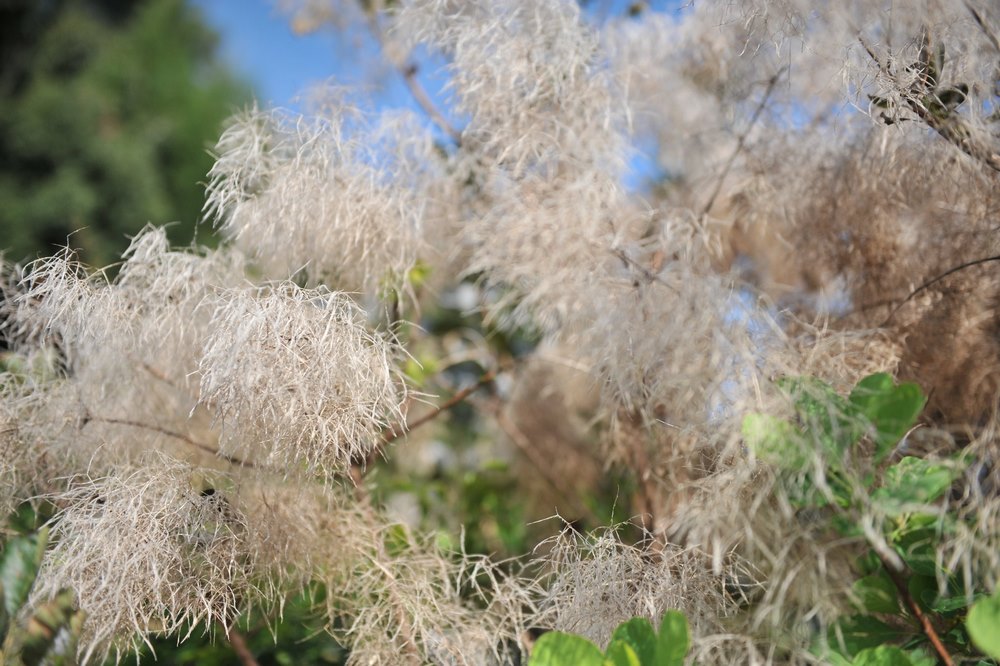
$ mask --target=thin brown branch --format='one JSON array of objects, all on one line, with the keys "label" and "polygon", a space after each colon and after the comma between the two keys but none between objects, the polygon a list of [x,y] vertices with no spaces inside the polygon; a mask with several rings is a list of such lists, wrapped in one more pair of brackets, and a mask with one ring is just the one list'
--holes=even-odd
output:
[{"label": "thin brown branch", "polygon": [[720,193],[725,180],[739,155],[745,147],[747,138],[759,119],[776,85],[786,68],[782,66],[769,80],[764,93],[753,113],[746,129],[738,138],[737,145],[727,161],[717,180],[715,187],[707,202],[701,211],[701,216],[707,215],[711,209]]},{"label": "thin brown branch", "polygon": [[83,422],[84,426],[92,422],[104,423],[114,425],[120,425],[148,430],[182,441],[192,446],[223,459],[231,464],[244,467],[253,468],[253,463],[221,453],[218,449],[197,441],[186,435],[159,426],[132,420],[88,415]]},{"label": "thin brown branch", "polygon": [[424,111],[452,140],[457,146],[461,145],[462,137],[460,131],[453,127],[433,103],[429,96],[416,78],[419,67],[415,64],[411,63],[406,65],[400,64],[395,65],[416,102]]},{"label": "thin brown branch", "polygon": [[381,27],[378,22],[378,10],[367,10],[362,7],[368,19],[369,30],[379,45],[383,53],[402,78],[415,101],[427,115],[457,146],[461,145],[461,132],[449,122],[433,102],[416,77],[420,67],[415,63],[402,61],[392,56],[391,50],[385,48],[385,38]]},{"label": "thin brown branch", "polygon": [[[627,267],[630,267],[638,271],[646,281],[648,283],[657,283],[669,289],[675,293],[678,293],[677,288],[664,280],[654,271],[642,265],[629,256],[622,249],[614,249],[610,251]],[[634,286],[639,287],[638,282]]]},{"label": "thin brown branch", "polygon": [[244,637],[235,627],[230,627],[226,632],[226,636],[235,654],[243,666],[259,666]]},{"label": "thin brown branch", "polygon": [[919,622],[921,629],[931,644],[941,663],[947,666],[953,666],[953,659],[927,616],[910,594],[908,584],[903,572],[899,570],[876,549],[874,549],[884,569],[890,578],[907,608]]},{"label": "thin brown branch", "polygon": [[141,362],[140,365],[144,370],[155,378],[171,386],[175,386],[174,382],[161,371],[146,362]]},{"label": "thin brown branch", "polygon": [[411,431],[435,418],[441,413],[450,409],[461,403],[481,387],[493,382],[496,376],[495,370],[490,370],[482,375],[476,382],[456,392],[451,398],[436,406],[429,412],[403,425],[393,426],[383,437],[381,444],[383,446],[394,441],[407,432]]},{"label": "thin brown branch", "polygon": [[918,294],[953,274],[968,268],[995,261],[1000,261],[1000,254],[963,263],[950,269],[926,282],[908,294],[890,313],[880,327],[885,327],[903,306]]},{"label": "thin brown branch", "polygon": [[[386,446],[415,429],[431,421],[444,412],[454,407],[464,401],[481,387],[492,382],[496,376],[495,370],[490,370],[482,375],[476,382],[456,392],[452,397],[436,406],[426,413],[408,422],[397,424],[386,429],[379,443],[362,459],[355,460],[352,466],[366,469],[374,462],[377,457],[382,455]],[[355,472],[352,468],[352,477]]]}]

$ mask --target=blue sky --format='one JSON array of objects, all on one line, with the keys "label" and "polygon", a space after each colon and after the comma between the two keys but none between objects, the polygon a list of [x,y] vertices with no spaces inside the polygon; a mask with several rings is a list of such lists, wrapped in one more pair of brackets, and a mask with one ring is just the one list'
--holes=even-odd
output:
[{"label": "blue sky", "polygon": [[[294,98],[311,84],[321,82],[332,77],[341,85],[356,85],[369,79],[368,71],[358,68],[357,63],[362,60],[375,61],[376,49],[370,36],[362,26],[339,34],[327,30],[305,35],[295,34],[291,29],[289,17],[275,9],[276,0],[188,0],[200,10],[207,21],[221,36],[220,51],[225,61],[254,85],[261,102],[282,106],[293,104]],[[389,103],[411,105],[399,76],[393,74],[385,80],[385,88],[373,92],[379,105]],[[592,3],[596,12],[620,15],[631,2],[627,0],[608,0]],[[648,3],[653,9],[678,11],[685,3],[680,0],[655,0]]]},{"label": "blue sky", "polygon": [[[311,85],[329,80],[338,85],[353,87],[378,82],[378,88],[365,90],[373,108],[404,107],[419,110],[398,73],[390,70],[374,71],[370,68],[385,65],[372,38],[363,26],[339,32],[324,30],[304,35],[294,33],[288,16],[277,10],[275,0],[189,0],[220,35],[220,55],[227,64],[251,83],[262,106],[277,106],[302,109],[296,98]],[[640,188],[658,174],[654,156],[638,153],[632,157],[632,171],[625,185]],[[431,96],[437,98],[444,81],[441,71],[442,60],[419,58],[422,67],[418,78]],[[630,3],[626,0],[590,3],[591,11],[622,15]],[[679,11],[686,3],[679,0],[656,0],[647,4],[656,10]],[[448,105],[437,104],[443,111]]]},{"label": "blue sky", "polygon": [[276,9],[274,0],[189,0],[220,35],[220,55],[227,64],[252,84],[262,106],[299,107],[296,98],[311,85],[331,79],[338,85],[356,86],[376,80],[382,82],[379,88],[367,91],[377,106],[412,106],[399,75],[392,72],[381,72],[382,77],[371,77],[371,69],[364,69],[364,63],[371,67],[380,62],[375,44],[365,28],[361,26],[338,33],[328,29],[303,35],[292,32],[289,17]]},{"label": "blue sky", "polygon": [[221,36],[220,54],[226,63],[252,83],[261,102],[283,106],[290,103],[294,97],[310,84],[323,81],[335,73],[338,53],[342,48],[332,33],[320,32],[308,35],[296,35],[291,29],[288,18],[277,11],[270,0],[190,0],[192,4],[200,10],[206,20]]}]

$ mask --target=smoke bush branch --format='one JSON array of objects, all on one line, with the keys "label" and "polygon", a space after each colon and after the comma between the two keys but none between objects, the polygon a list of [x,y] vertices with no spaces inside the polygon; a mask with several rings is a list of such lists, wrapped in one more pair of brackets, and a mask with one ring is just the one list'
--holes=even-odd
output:
[{"label": "smoke bush branch", "polygon": [[745,147],[747,139],[752,131],[766,106],[775,87],[787,68],[783,66],[771,76],[767,83],[763,96],[751,115],[748,125],[738,138],[736,146],[724,166],[718,177],[714,188],[706,203],[701,210],[701,216],[708,214],[721,191],[725,181],[736,160]]},{"label": "smoke bush branch", "polygon": [[384,454],[385,447],[406,434],[431,421],[444,412],[449,410],[467,399],[480,388],[492,382],[496,376],[495,369],[482,374],[476,382],[461,389],[448,399],[434,407],[426,413],[408,422],[395,424],[384,432],[380,441],[363,459],[357,459],[353,462],[354,466],[359,466],[365,469],[374,462],[377,457]]},{"label": "smoke bush branch", "polygon": [[259,666],[242,633],[234,627],[229,627],[226,631],[226,636],[235,654],[243,666]]},{"label": "smoke bush branch", "polygon": [[362,5],[361,10],[365,13],[369,30],[380,46],[383,53],[402,78],[414,100],[433,122],[453,141],[456,146],[461,146],[462,140],[462,133],[451,124],[433,102],[417,78],[419,67],[415,62],[404,62],[395,57],[386,47],[384,33],[378,22],[378,13],[377,9],[366,10]]},{"label": "smoke bush branch", "polygon": [[905,571],[899,569],[896,565],[889,561],[881,550],[873,549],[876,553],[883,568],[889,577],[907,608],[913,615],[920,625],[922,631],[931,644],[941,663],[947,666],[952,666],[954,661],[932,624],[930,620],[910,593]]},{"label": "smoke bush branch", "polygon": [[[1000,255],[992,256],[970,261],[956,266],[933,278],[927,281],[909,293],[890,313],[880,327],[885,327],[902,307],[913,298],[922,292],[935,284],[956,273],[969,268],[995,261],[1000,261]],[[882,305],[886,303],[878,303],[877,305]]]},{"label": "smoke bush branch", "polygon": [[129,419],[93,416],[88,414],[83,420],[84,427],[90,423],[104,423],[112,425],[119,425],[148,430],[183,442],[221,459],[235,466],[253,468],[253,463],[236,457],[224,454],[216,448],[195,440],[184,434],[159,426]]}]

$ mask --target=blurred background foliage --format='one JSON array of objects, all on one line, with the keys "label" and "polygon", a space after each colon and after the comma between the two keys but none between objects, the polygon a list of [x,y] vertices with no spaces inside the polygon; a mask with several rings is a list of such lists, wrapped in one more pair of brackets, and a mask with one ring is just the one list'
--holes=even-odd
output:
[{"label": "blurred background foliage", "polygon": [[224,119],[251,98],[251,90],[223,67],[216,56],[217,37],[183,0],[6,0],[0,4],[0,202],[0,242],[8,260],[19,261],[49,254],[69,241],[87,263],[100,266],[116,260],[127,245],[127,237],[148,223],[176,223],[169,229],[173,242],[187,245],[194,237],[203,199],[202,179],[213,162],[207,150],[217,137]]}]

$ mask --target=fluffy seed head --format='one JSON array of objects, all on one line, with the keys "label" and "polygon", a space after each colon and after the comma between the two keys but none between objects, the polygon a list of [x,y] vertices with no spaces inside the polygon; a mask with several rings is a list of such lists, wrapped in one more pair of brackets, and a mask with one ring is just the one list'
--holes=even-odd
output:
[{"label": "fluffy seed head", "polygon": [[289,282],[270,287],[232,291],[224,294],[212,321],[212,330],[201,363],[201,402],[220,415],[223,425],[223,447],[243,451],[286,470],[301,465],[329,472],[346,467],[353,457],[364,456],[374,447],[383,429],[402,419],[403,382],[394,367],[395,344],[390,340],[365,328],[365,314],[349,297],[341,293],[303,289]]},{"label": "fluffy seed head", "polygon": [[80,648],[85,661],[137,643],[149,632],[176,632],[198,621],[226,626],[233,620],[250,591],[247,557],[242,536],[246,520],[219,496],[206,496],[192,485],[192,468],[160,456],[151,456],[144,466],[75,484],[53,500],[64,507],[52,528],[53,549],[46,554],[32,598],[39,603],[68,588],[74,591],[78,606],[88,613]]}]

